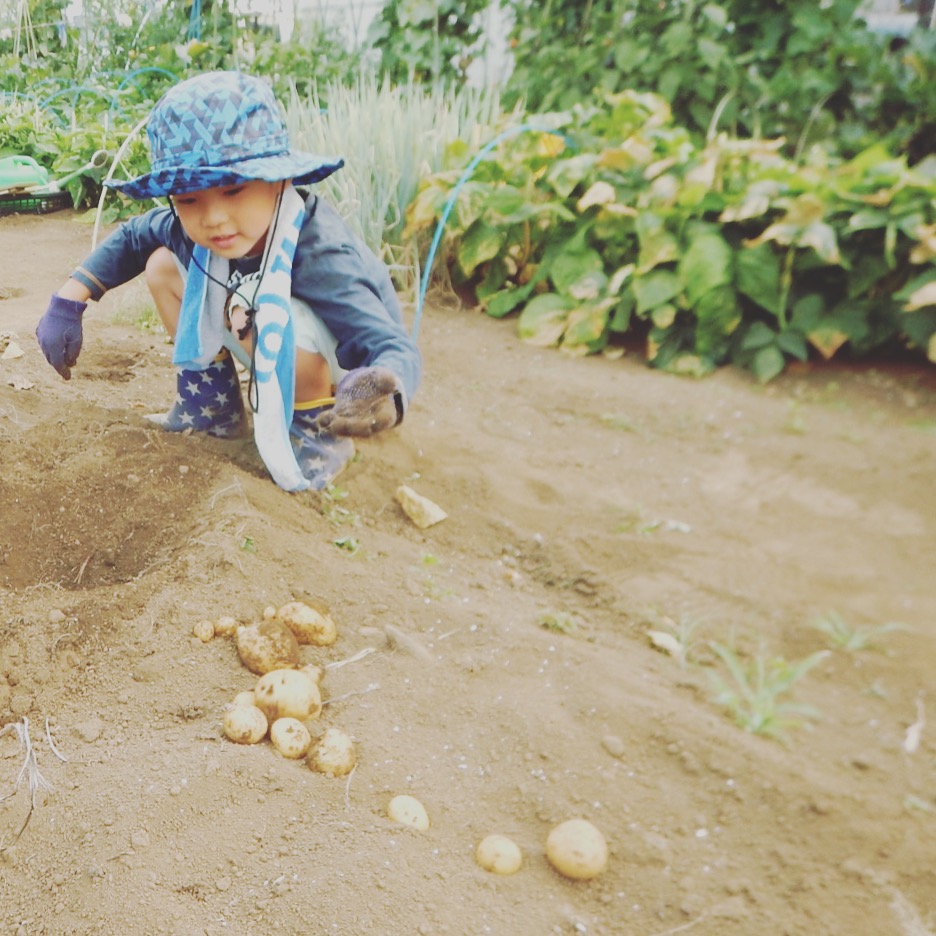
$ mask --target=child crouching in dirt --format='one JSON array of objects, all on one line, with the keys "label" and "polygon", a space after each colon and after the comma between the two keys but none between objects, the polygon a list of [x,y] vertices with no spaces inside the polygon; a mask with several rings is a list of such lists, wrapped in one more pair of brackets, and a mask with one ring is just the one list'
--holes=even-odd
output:
[{"label": "child crouching in dirt", "polygon": [[353,234],[328,203],[295,187],[320,181],[342,166],[343,161],[291,150],[275,97],[263,81],[237,72],[213,72],[182,81],[162,97],[147,120],[153,171],[130,181],[105,183],[136,199],[168,196],[169,207],[156,208],[123,224],[94,250],[54,295],[35,332],[46,359],[67,380],[82,348],[82,315],[89,301],[143,273],[157,310],[175,346],[173,360],[177,367],[177,400],[167,413],[149,417],[169,431],[197,430],[217,436],[236,436],[245,431],[247,420],[233,356],[251,371],[248,393],[257,448],[274,481],[287,491],[325,488],[354,454],[353,437],[366,437],[399,424],[420,380],[421,354],[403,327],[399,303],[386,268]]}]

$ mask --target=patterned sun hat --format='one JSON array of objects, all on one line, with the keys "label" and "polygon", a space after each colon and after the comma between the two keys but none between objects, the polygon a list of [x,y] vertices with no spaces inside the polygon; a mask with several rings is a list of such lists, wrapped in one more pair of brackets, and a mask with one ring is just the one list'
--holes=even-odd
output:
[{"label": "patterned sun hat", "polygon": [[108,180],[104,184],[135,199],[144,199],[236,184],[251,180],[278,181],[291,180],[298,184],[309,184],[320,181],[341,167],[344,160],[292,150],[277,102],[270,87],[260,79],[233,71],[221,71],[201,74],[173,86],[156,104],[148,120],[147,129],[151,153],[151,171],[129,181]]}]

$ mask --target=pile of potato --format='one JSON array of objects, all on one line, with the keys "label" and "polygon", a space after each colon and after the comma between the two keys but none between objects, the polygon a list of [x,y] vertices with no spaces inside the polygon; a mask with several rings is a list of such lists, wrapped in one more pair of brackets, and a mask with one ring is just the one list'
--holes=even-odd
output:
[{"label": "pile of potato", "polygon": [[[578,881],[586,881],[597,877],[606,869],[609,855],[607,843],[601,831],[585,818],[572,818],[559,823],[550,830],[545,843],[545,856],[550,865],[563,876]],[[503,876],[511,875],[519,871],[523,863],[523,855],[519,846],[509,837],[495,833],[487,836],[477,845],[474,856],[477,864],[484,870]],[[396,795],[389,801],[386,812],[387,816],[394,821],[419,831],[427,831],[430,827],[430,820],[426,809],[418,799],[409,795]]]},{"label": "pile of potato", "polygon": [[[324,670],[315,664],[301,664],[300,645],[331,646],[337,640],[337,630],[326,605],[292,601],[279,608],[266,608],[261,622],[240,626],[234,618],[224,617],[215,622],[202,621],[194,626],[194,635],[206,643],[215,636],[233,636],[242,664],[260,677],[253,689],[239,693],[224,711],[223,735],[239,744],[256,744],[267,738],[283,757],[297,760],[305,757],[309,768],[332,777],[346,776],[356,765],[356,752],[350,736],[333,726],[318,735],[315,724],[322,711],[320,684]],[[545,842],[545,856],[552,867],[566,878],[583,881],[595,878],[607,868],[608,846],[602,833],[586,819],[572,818],[552,827]],[[493,834],[484,838],[475,849],[475,862],[484,870],[501,875],[515,874],[524,863],[521,849],[505,835]],[[420,832],[430,828],[429,815],[420,801],[407,794],[392,797],[387,807],[387,818]]]},{"label": "pile of potato", "polygon": [[259,678],[253,689],[239,693],[226,708],[223,720],[223,734],[234,743],[255,744],[267,738],[283,757],[298,760],[305,757],[310,768],[332,777],[345,776],[355,767],[356,754],[353,742],[343,730],[332,727],[318,735],[315,723],[322,712],[321,683],[323,669],[315,664],[301,665],[300,645],[331,646],[337,638],[337,629],[327,607],[323,604],[292,601],[278,608],[267,607],[260,622],[243,626],[231,617],[222,617],[217,622],[201,621],[193,628],[194,635],[205,642],[216,636],[233,636],[241,663]]}]

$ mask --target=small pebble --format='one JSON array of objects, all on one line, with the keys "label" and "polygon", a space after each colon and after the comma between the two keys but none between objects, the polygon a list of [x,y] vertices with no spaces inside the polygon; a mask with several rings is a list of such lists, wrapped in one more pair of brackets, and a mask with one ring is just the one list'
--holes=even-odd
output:
[{"label": "small pebble", "polygon": [[135,848],[144,848],[150,846],[150,838],[148,832],[144,829],[140,829],[134,831],[131,835],[131,845]]},{"label": "small pebble", "polygon": [[11,693],[9,704],[10,712],[14,715],[20,716],[28,714],[32,707],[33,703],[33,698],[31,694],[23,690],[17,690]]},{"label": "small pebble", "polygon": [[87,743],[93,743],[101,737],[104,727],[104,723],[99,719],[92,719],[76,724],[73,729],[80,739]]}]

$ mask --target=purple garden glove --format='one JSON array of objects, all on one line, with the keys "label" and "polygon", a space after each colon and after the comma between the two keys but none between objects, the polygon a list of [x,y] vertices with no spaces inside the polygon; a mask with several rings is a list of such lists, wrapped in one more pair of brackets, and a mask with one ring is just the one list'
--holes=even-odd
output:
[{"label": "purple garden glove", "polygon": [[401,381],[391,370],[378,366],[350,370],[341,380],[336,389],[335,406],[323,412],[318,418],[317,427],[338,436],[367,437],[396,425],[401,421],[403,413],[403,395]]},{"label": "purple garden glove", "polygon": [[47,360],[66,381],[71,378],[71,367],[76,364],[82,345],[82,315],[88,304],[53,295],[47,310],[40,320],[36,329],[36,338]]}]

